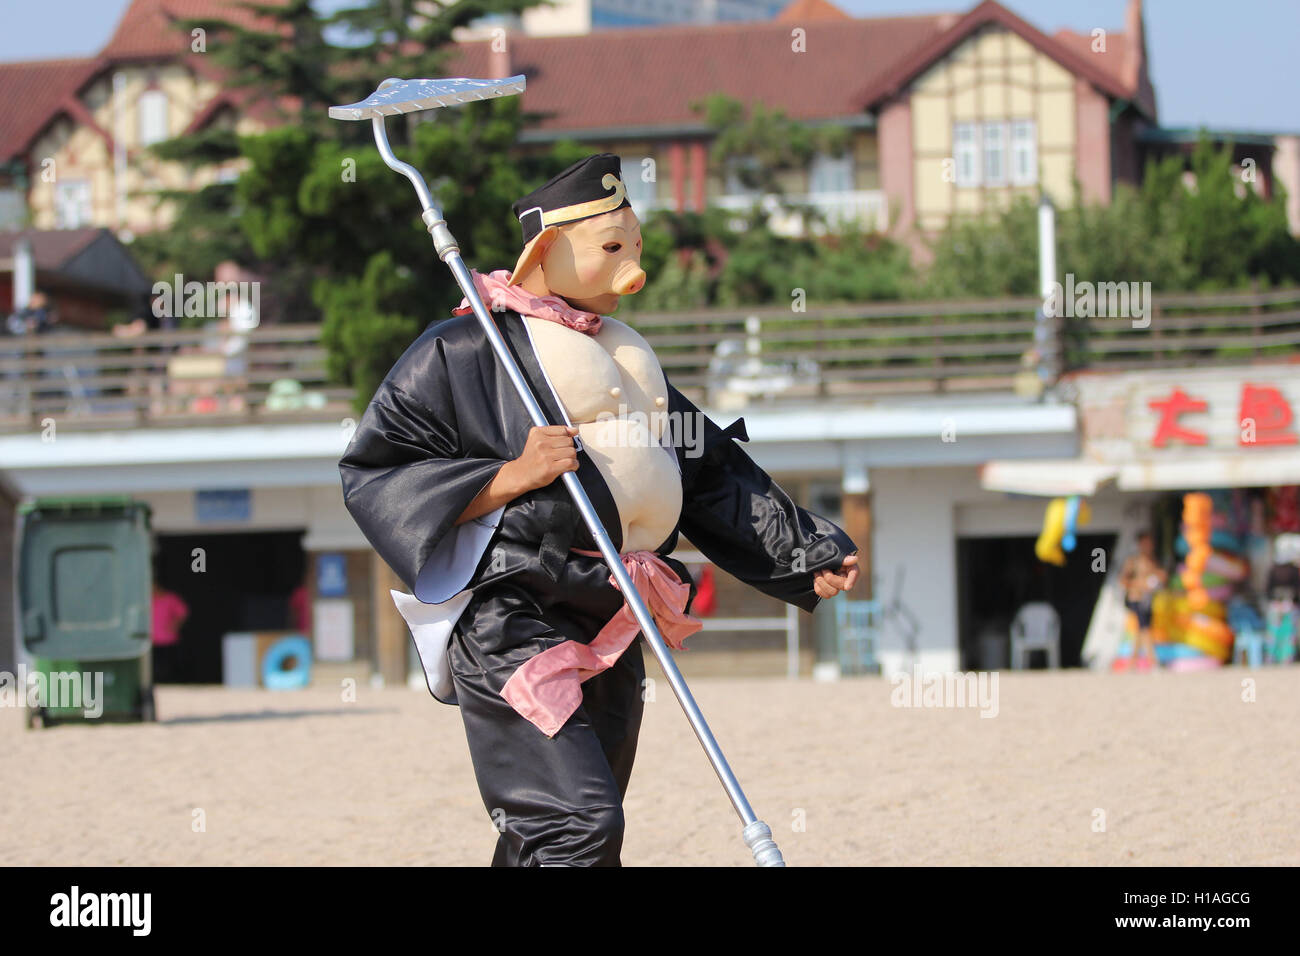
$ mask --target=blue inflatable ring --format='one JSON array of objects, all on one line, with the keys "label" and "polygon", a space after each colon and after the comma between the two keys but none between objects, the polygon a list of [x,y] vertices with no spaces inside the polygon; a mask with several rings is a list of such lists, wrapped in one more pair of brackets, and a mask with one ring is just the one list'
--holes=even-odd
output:
[{"label": "blue inflatable ring", "polygon": [[309,686],[312,650],[310,642],[304,636],[294,635],[277,640],[268,650],[262,662],[262,683],[265,688],[276,690],[299,689]]}]

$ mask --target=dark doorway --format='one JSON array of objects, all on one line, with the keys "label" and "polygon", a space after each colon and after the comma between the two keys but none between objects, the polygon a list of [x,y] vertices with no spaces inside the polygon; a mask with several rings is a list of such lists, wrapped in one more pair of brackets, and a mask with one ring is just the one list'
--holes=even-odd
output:
[{"label": "dark doorway", "polygon": [[[220,683],[222,679],[222,638],[228,632],[293,629],[290,596],[303,582],[306,564],[301,542],[303,530],[247,533],[159,534],[155,570],[159,585],[181,597],[190,611],[181,629],[172,674],[177,683]],[[204,550],[205,571],[195,571],[195,549]]]},{"label": "dark doorway", "polygon": [[[1008,658],[1010,626],[1020,606],[1036,600],[1051,604],[1061,619],[1061,666],[1081,667],[1081,651],[1095,605],[1106,576],[1103,571],[1093,571],[1094,549],[1102,549],[1109,560],[1116,538],[1114,534],[1079,535],[1075,551],[1066,554],[1066,566],[1060,567],[1039,561],[1034,550],[1036,537],[960,538],[957,543],[959,622],[959,644],[963,669],[972,670],[984,666],[982,640],[997,635],[1007,641],[1001,657],[1004,663]],[[1030,666],[1045,666],[1041,652],[1030,659]]]}]

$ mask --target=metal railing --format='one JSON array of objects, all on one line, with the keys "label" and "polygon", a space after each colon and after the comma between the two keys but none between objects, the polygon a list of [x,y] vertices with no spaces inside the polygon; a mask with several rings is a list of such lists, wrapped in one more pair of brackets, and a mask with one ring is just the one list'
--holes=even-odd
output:
[{"label": "metal railing", "polygon": [[337,420],[349,414],[353,389],[328,383],[319,324],[267,326],[246,332],[187,330],[147,332],[127,338],[104,333],[58,334],[0,337],[0,431],[21,431],[36,427],[48,416],[74,428],[99,428],[264,422]]},{"label": "metal railing", "polygon": [[704,311],[666,315],[633,314],[627,318],[655,348],[668,379],[694,399],[711,401],[721,394],[788,399],[858,398],[884,394],[1010,390],[1024,354],[1033,344],[1035,299],[1024,298],[965,302],[909,302],[813,307],[796,314],[788,308]]},{"label": "metal railing", "polygon": [[[705,616],[700,618],[703,632],[742,632],[773,631],[784,632],[786,640],[786,676],[792,680],[799,676],[800,621],[797,607],[786,604],[781,615],[734,617]],[[698,569],[711,563],[699,551],[682,550],[674,553],[675,558],[687,565],[692,574],[696,575]]]},{"label": "metal railing", "polygon": [[1057,322],[1068,368],[1096,371],[1121,371],[1138,369],[1248,364],[1294,360],[1300,347],[1300,289],[1291,288],[1263,292],[1204,294],[1177,294],[1154,296],[1149,315],[1136,318],[1131,316],[1062,318]]},{"label": "metal railing", "polygon": [[[720,407],[729,403],[852,400],[889,396],[1008,392],[1033,367],[1034,315],[1041,301],[1028,297],[973,301],[901,302],[815,306],[796,314],[788,308],[698,310],[671,314],[630,312],[622,316],[648,339],[671,382],[696,401]],[[0,338],[0,430],[29,431],[49,415],[76,429],[281,421],[336,421],[352,414],[352,388],[330,383],[318,324],[264,326],[246,333],[191,331],[148,332],[128,339],[102,333]],[[1125,318],[1061,318],[1054,322],[1067,368],[1103,371],[1289,361],[1300,355],[1300,288],[1265,292],[1155,296],[1148,321]]]}]

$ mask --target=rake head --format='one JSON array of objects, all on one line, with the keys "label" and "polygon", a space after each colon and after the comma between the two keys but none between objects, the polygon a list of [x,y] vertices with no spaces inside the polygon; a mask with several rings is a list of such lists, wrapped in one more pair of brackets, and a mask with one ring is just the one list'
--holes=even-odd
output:
[{"label": "rake head", "polygon": [[329,107],[328,114],[332,119],[356,121],[439,108],[457,106],[465,103],[521,93],[525,87],[525,75],[517,75],[503,79],[489,80],[463,78],[385,80],[376,91],[358,103]]}]

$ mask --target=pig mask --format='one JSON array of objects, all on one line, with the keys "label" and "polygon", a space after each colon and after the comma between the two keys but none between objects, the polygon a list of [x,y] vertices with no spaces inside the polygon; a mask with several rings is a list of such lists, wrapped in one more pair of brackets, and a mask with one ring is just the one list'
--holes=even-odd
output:
[{"label": "pig mask", "polygon": [[513,209],[523,231],[524,248],[509,281],[535,296],[559,296],[575,308],[603,316],[615,311],[620,297],[640,291],[647,279],[639,264],[642,245],[639,224],[627,198],[618,156],[608,153],[592,155],[574,164],[514,204]]},{"label": "pig mask", "polygon": [[537,296],[558,295],[575,308],[607,316],[616,310],[621,296],[637,293],[646,283],[646,273],[639,267],[642,243],[639,221],[630,206],[562,226],[546,226],[524,249],[509,282]]}]

